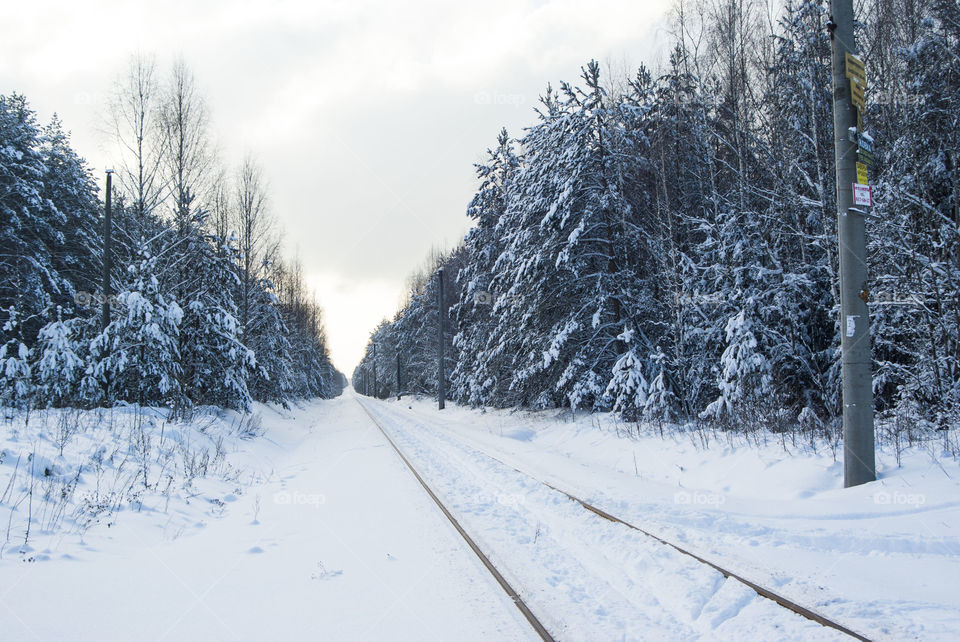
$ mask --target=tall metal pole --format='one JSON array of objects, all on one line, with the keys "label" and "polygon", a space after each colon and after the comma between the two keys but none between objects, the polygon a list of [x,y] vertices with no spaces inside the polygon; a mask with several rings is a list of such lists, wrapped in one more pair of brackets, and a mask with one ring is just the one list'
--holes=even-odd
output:
[{"label": "tall metal pole", "polygon": [[445,406],[445,346],[444,337],[445,333],[444,322],[445,313],[444,308],[444,291],[443,268],[440,268],[437,273],[438,279],[438,295],[437,299],[438,307],[438,340],[439,348],[438,352],[439,356],[438,365],[438,409],[443,410]]},{"label": "tall metal pole", "polygon": [[840,287],[844,458],[844,486],[850,487],[876,480],[875,465],[871,357],[869,322],[866,252],[865,206],[855,207],[853,189],[857,182],[858,132],[858,111],[853,102],[851,80],[848,76],[847,54],[855,55],[853,0],[831,0],[831,25],[834,121],[840,272]]},{"label": "tall metal pole", "polygon": [[112,206],[111,202],[112,192],[112,170],[107,169],[106,174],[106,185],[104,219],[103,238],[103,253],[102,294],[103,298],[102,305],[101,330],[105,330],[110,322],[111,273],[112,269]]},{"label": "tall metal pole", "polygon": [[377,346],[375,341],[372,346],[373,354],[373,360],[372,364],[373,370],[373,395],[375,398],[379,398],[378,393],[379,389],[377,371]]},{"label": "tall metal pole", "polygon": [[398,348],[396,356],[396,378],[397,398],[398,402],[401,398],[401,368],[400,353]]}]

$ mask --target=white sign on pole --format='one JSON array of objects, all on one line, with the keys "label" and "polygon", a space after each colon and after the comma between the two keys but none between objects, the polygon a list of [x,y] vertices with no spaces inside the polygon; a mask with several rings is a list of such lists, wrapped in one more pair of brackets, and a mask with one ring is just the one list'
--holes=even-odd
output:
[{"label": "white sign on pole", "polygon": [[856,321],[859,315],[850,315],[846,317],[846,337],[854,337],[856,333]]},{"label": "white sign on pole", "polygon": [[853,199],[855,205],[866,206],[872,206],[872,193],[870,185],[857,184],[853,184]]}]

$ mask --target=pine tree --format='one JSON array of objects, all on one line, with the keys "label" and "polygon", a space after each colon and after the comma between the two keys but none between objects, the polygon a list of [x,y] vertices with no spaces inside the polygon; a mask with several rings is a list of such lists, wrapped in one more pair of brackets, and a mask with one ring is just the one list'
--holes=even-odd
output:
[{"label": "pine tree", "polygon": [[[63,282],[62,290],[53,301],[68,310],[76,307],[78,292],[95,293],[101,289],[101,281],[97,278],[101,273],[101,253],[102,225],[100,219],[100,205],[97,200],[98,188],[86,163],[71,147],[69,135],[55,114],[50,124],[43,129],[40,150],[44,170],[42,197],[55,206],[62,222],[58,227],[63,241],[50,249],[52,266]],[[78,309],[77,314],[85,312]]]},{"label": "pine tree", "polygon": [[77,402],[80,396],[79,385],[87,364],[82,343],[77,341],[75,327],[82,321],[78,319],[62,320],[62,310],[58,308],[56,320],[49,323],[41,329],[35,350],[38,356],[35,368],[39,396],[48,404],[59,407]]},{"label": "pine tree", "polygon": [[107,392],[105,396],[108,401],[124,401],[141,404],[155,404],[175,408],[183,404],[180,376],[179,334],[184,312],[177,303],[161,291],[154,273],[157,265],[157,259],[150,256],[149,248],[143,246],[140,253],[141,260],[128,268],[129,280],[119,288],[116,297],[116,307],[110,324],[91,344],[91,374]]},{"label": "pine tree", "polygon": [[31,345],[50,314],[53,297],[64,298],[70,294],[69,286],[53,267],[52,249],[62,245],[64,238],[61,230],[65,222],[64,216],[46,196],[44,159],[41,150],[42,137],[35,116],[24,97],[15,94],[9,97],[0,95],[0,196],[0,304],[2,328],[16,314],[16,323],[11,325],[9,330],[0,330],[0,346],[14,339],[12,332],[16,331],[18,340]]},{"label": "pine tree", "polygon": [[957,149],[960,142],[960,65],[955,52],[960,44],[959,11],[955,3],[937,3],[920,12],[907,12],[892,36],[899,39],[901,54],[883,103],[871,106],[868,116],[875,119],[879,169],[876,188],[877,233],[872,235],[870,272],[877,275],[877,290],[884,295],[876,306],[873,323],[877,369],[874,385],[882,413],[891,411],[912,426],[946,426],[960,417],[960,305],[960,196]]},{"label": "pine tree", "polygon": [[490,403],[495,394],[502,394],[501,381],[502,359],[491,358],[487,351],[494,322],[492,311],[497,294],[492,287],[495,266],[504,251],[504,238],[498,226],[512,197],[513,181],[521,163],[513,151],[514,143],[504,128],[499,134],[496,148],[488,151],[488,163],[475,166],[477,176],[481,183],[480,188],[468,207],[467,214],[476,224],[464,239],[465,266],[456,277],[463,294],[453,310],[458,330],[453,342],[460,356],[451,376],[451,397],[476,406]]}]

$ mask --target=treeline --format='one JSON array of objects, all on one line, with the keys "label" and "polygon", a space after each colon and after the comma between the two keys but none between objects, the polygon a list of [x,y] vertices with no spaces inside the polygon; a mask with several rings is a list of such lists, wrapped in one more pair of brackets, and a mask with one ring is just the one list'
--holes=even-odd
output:
[{"label": "treeline", "polygon": [[[480,186],[467,211],[476,224],[459,249],[440,258],[413,284],[408,305],[374,332],[364,360],[353,375],[356,388],[381,396],[396,393],[395,358],[400,354],[402,391],[436,393],[436,267],[457,277],[443,306],[450,326],[449,395],[462,403],[503,407],[572,407],[618,411],[642,421],[710,422],[716,425],[832,433],[841,416],[837,228],[827,2],[790,0],[776,7],[736,0],[679,3],[674,22],[676,36],[665,68],[656,78],[644,67],[631,78],[603,78],[596,62],[585,66],[579,85],[564,84],[543,94],[535,123],[516,141],[503,132],[477,172]],[[960,419],[960,11],[955,0],[870,0],[860,5],[858,35],[870,80],[865,125],[875,140],[876,165],[870,172],[876,203],[868,222],[870,286],[876,406],[885,423],[910,432],[956,425]],[[376,369],[378,389],[369,384]]]},{"label": "treeline", "polygon": [[[137,57],[117,83],[106,119],[117,151],[112,206],[111,292],[103,292],[103,208],[97,184],[57,118],[42,128],[23,95],[0,96],[0,392],[0,405],[17,408],[108,405],[123,402],[166,406],[183,413],[200,404],[247,410],[253,400],[284,403],[293,398],[338,395],[345,381],[330,363],[321,308],[304,284],[300,263],[282,260],[277,226],[270,214],[266,183],[257,164],[249,158],[232,174],[221,167],[210,139],[207,109],[188,67],[177,62],[162,84],[150,59]],[[101,309],[104,300],[110,304],[110,324],[102,326]]]},{"label": "treeline", "polygon": [[460,298],[461,286],[456,274],[468,264],[463,245],[450,252],[433,249],[422,266],[409,275],[407,298],[392,321],[383,320],[372,333],[363,359],[353,372],[352,387],[362,394],[381,397],[396,395],[398,390],[403,394],[437,394],[439,369],[438,362],[440,335],[438,325],[438,313],[439,305],[437,271],[441,268],[445,269],[444,288],[444,307],[447,317],[444,336],[446,375],[450,375],[457,363],[457,353],[453,344],[455,329],[452,325],[450,309]]}]

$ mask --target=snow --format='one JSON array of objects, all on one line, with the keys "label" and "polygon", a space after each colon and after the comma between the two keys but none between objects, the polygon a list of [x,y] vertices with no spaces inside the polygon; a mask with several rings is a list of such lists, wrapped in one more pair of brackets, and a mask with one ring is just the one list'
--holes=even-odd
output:
[{"label": "snow", "polygon": [[[135,639],[180,640],[341,639],[533,640],[533,630],[404,466],[348,389],[344,396],[283,411],[256,404],[254,418],[223,411],[201,412],[188,423],[169,423],[161,410],[50,411],[6,421],[0,438],[0,516],[10,525],[0,560],[0,626],[4,639]],[[954,587],[960,568],[960,466],[917,449],[878,455],[880,481],[845,490],[832,450],[761,436],[748,442],[718,433],[646,435],[608,415],[547,411],[537,413],[469,410],[449,403],[441,413],[430,400],[378,401],[360,397],[431,487],[554,636],[564,640],[728,639],[831,640],[845,637],[760,597],[747,586],[620,524],[604,520],[539,482],[539,478],[876,640],[952,640],[960,626],[960,597]],[[24,544],[30,487],[34,522]],[[206,474],[195,472],[206,452]]]},{"label": "snow", "polygon": [[[529,625],[398,459],[352,398],[342,397],[282,413],[258,405],[266,435],[253,440],[225,439],[232,479],[199,479],[193,493],[176,493],[167,506],[163,497],[144,495],[142,508],[125,503],[112,519],[81,534],[66,520],[61,530],[32,536],[28,547],[12,542],[0,563],[0,629],[4,640],[274,640],[287,639],[536,640]],[[0,480],[5,487],[16,452],[24,453],[21,468],[34,443],[3,430],[5,458]],[[85,458],[105,431],[93,428],[64,451],[67,458]],[[210,435],[231,425],[226,415],[205,429]],[[97,481],[85,471],[79,488],[89,490]],[[201,436],[190,428],[179,430],[178,441]],[[5,523],[11,503],[4,502],[0,508]],[[39,444],[49,454],[54,444]]]},{"label": "snow", "polygon": [[[879,481],[851,489],[842,489],[842,468],[831,451],[777,440],[746,444],[741,437],[707,434],[708,450],[698,434],[667,436],[624,436],[632,427],[607,415],[543,412],[474,411],[450,405],[440,414],[429,401],[403,402],[404,418],[396,418],[398,403],[378,402],[381,415],[396,426],[397,435],[430,482],[440,484],[455,507],[461,494],[469,498],[464,474],[469,465],[495,471],[499,492],[515,493],[518,505],[537,513],[534,526],[547,524],[542,505],[566,504],[570,514],[556,542],[568,551],[566,572],[554,571],[566,583],[583,571],[572,562],[592,556],[608,558],[598,572],[610,588],[601,591],[603,612],[588,609],[590,591],[569,595],[567,604],[546,606],[554,595],[533,600],[551,614],[560,614],[573,640],[590,638],[585,632],[608,621],[611,629],[601,639],[638,639],[665,623],[644,621],[646,608],[634,600],[638,587],[649,581],[662,610],[688,603],[688,615],[674,614],[682,626],[665,637],[718,637],[722,639],[805,639],[829,632],[798,628],[776,608],[757,621],[752,617],[765,599],[736,614],[744,592],[725,586],[738,584],[675,559],[645,558],[643,538],[596,520],[567,500],[487,458],[487,454],[576,495],[621,518],[877,640],[953,640],[960,629],[960,597],[954,587],[960,570],[960,465],[951,459],[936,461],[928,450],[905,450],[898,469],[895,452],[878,452]],[[517,542],[503,542],[503,520],[525,519],[514,516],[492,520],[466,519],[467,527],[482,530],[489,544],[520,569],[530,553]],[[449,452],[456,464],[440,473],[439,454]],[[620,612],[610,593],[630,596]],[[521,573],[524,578],[537,576],[537,563]],[[572,539],[583,537],[587,545],[572,549]],[[462,508],[471,517],[487,512]],[[513,436],[524,430],[522,441]]]}]

